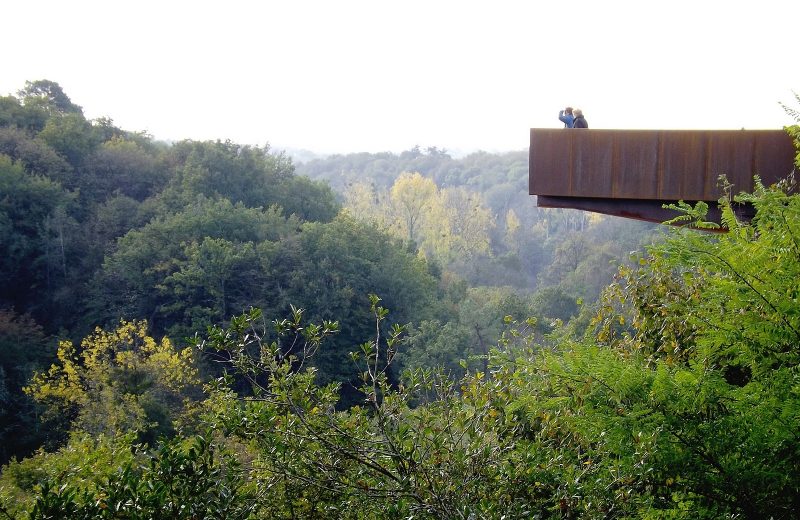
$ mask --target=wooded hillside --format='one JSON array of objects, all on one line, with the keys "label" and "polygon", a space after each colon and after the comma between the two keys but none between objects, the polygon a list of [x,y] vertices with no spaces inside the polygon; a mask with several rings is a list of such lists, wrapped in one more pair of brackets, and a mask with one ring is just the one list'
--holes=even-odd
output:
[{"label": "wooded hillside", "polygon": [[[30,81],[18,95],[0,98],[0,455],[7,462],[0,476],[0,513],[12,518],[792,518],[800,506],[798,311],[800,205],[793,180],[738,196],[758,210],[752,223],[739,223],[722,200],[727,234],[655,226],[567,211],[537,209],[527,194],[525,153],[475,154],[456,160],[440,149],[330,157],[295,166],[284,153],[227,142],[156,142],[151,136],[119,130],[110,119],[89,121],[55,82]],[[703,206],[682,208],[688,220],[703,227]]]}]

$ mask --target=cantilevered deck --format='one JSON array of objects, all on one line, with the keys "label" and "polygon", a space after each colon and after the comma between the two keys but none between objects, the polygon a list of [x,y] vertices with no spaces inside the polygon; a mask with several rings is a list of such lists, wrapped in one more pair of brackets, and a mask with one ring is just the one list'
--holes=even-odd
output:
[{"label": "cantilevered deck", "polygon": [[782,130],[629,130],[531,129],[529,159],[529,193],[537,196],[537,204],[542,207],[573,208],[657,222],[674,217],[675,213],[662,208],[663,204],[682,200],[692,203],[699,201],[716,202],[723,194],[718,179],[723,174],[732,185],[734,193],[753,190],[753,175],[758,175],[766,185],[786,177],[793,169],[794,149],[790,137]]}]

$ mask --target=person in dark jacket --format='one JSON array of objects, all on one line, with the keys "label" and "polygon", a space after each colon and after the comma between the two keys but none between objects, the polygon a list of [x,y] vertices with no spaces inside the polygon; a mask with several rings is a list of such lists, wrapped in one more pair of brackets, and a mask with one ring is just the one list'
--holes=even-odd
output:
[{"label": "person in dark jacket", "polygon": [[589,129],[588,123],[584,117],[581,109],[574,109],[573,113],[574,117],[573,128],[584,128]]},{"label": "person in dark jacket", "polygon": [[559,120],[563,122],[565,128],[572,128],[574,119],[573,111],[573,107],[566,107],[565,109],[559,112]]}]

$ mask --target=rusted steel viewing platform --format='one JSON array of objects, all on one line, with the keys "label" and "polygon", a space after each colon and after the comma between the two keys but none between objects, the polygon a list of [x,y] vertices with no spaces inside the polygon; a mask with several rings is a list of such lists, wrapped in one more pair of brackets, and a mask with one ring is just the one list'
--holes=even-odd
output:
[{"label": "rusted steel viewing platform", "polygon": [[[732,185],[734,193],[753,190],[753,176],[758,175],[766,186],[786,177],[792,172],[795,152],[791,138],[782,130],[642,130],[560,129],[531,129],[529,157],[529,193],[536,196],[539,207],[573,208],[656,222],[661,222],[677,216],[675,212],[661,208],[663,204],[683,200],[690,203],[699,201],[716,202],[723,194],[718,178],[723,174]],[[717,204],[708,204],[714,211]]]}]

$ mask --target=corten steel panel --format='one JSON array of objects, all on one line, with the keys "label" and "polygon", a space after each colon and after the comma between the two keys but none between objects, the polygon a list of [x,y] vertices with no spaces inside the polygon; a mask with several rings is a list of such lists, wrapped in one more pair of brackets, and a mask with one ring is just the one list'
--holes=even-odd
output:
[{"label": "corten steel panel", "polygon": [[[753,189],[752,178],[754,174],[753,163],[753,155],[756,138],[743,132],[730,131],[715,133],[708,137],[707,147],[708,151],[706,169],[710,174],[705,177],[704,189],[709,195],[709,199],[717,200],[713,195],[719,192],[719,176],[724,175],[732,183],[734,192]],[[736,165],[737,171],[731,170],[731,165]],[[782,176],[786,176],[792,170],[788,170]],[[741,181],[747,184],[740,185]]]},{"label": "corten steel panel", "polygon": [[658,163],[659,140],[657,134],[637,132],[627,135],[622,139],[612,134],[612,139],[614,151],[614,160],[611,168],[612,176],[615,180],[612,198],[635,198],[641,193],[660,193],[659,177],[655,175],[641,175],[642,171],[657,171]]},{"label": "corten steel panel", "polygon": [[724,173],[736,192],[752,190],[754,173],[760,175],[764,183],[769,184],[787,176],[793,169],[794,148],[788,135],[781,130],[622,130],[531,129],[531,143],[529,155],[529,194],[546,196],[665,201],[715,201],[723,194],[717,178]]},{"label": "corten steel panel", "polygon": [[559,132],[549,132],[531,129],[531,143],[529,151],[529,188],[530,194],[564,194],[573,192],[570,180],[570,171],[572,167],[572,151],[571,143],[564,140],[564,135]]},{"label": "corten steel panel", "polygon": [[[642,193],[640,198],[658,198],[700,200],[715,199],[719,197],[708,191],[705,172],[708,159],[706,134],[690,133],[670,133],[663,137],[659,136],[659,157],[657,174],[660,182],[660,192],[656,194]],[[642,171],[643,176],[649,173]]]},{"label": "corten steel panel", "polygon": [[[570,154],[572,161],[568,166],[568,173],[573,192],[584,193],[600,190],[605,193],[613,193],[616,180],[613,176],[603,175],[603,172],[611,171],[614,165],[613,156],[613,148],[602,133],[587,133],[581,135],[582,139],[572,139]],[[566,130],[571,135],[574,131]]]},{"label": "corten steel panel", "polygon": [[[753,163],[751,167],[751,171],[759,175],[765,184],[770,184],[775,181],[774,172],[776,169],[776,158],[784,157],[788,154],[792,163],[796,153],[788,137],[779,136],[773,140],[763,139],[757,140],[753,150]],[[779,177],[785,177],[785,174]]]}]

